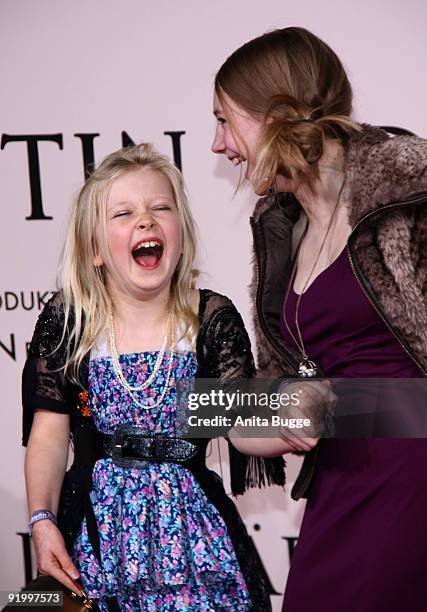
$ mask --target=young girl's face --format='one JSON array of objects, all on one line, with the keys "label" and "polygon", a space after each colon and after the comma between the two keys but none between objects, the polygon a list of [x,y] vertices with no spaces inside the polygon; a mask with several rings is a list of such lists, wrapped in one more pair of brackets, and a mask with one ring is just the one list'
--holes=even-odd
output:
[{"label": "young girl's face", "polygon": [[182,224],[171,185],[167,177],[161,172],[144,168],[130,171],[115,180],[108,195],[106,210],[107,217],[106,222],[107,240],[111,255],[111,261],[105,261],[100,257],[96,264],[105,263],[108,289],[112,293],[124,293],[143,299],[169,291],[172,278],[182,251]]}]

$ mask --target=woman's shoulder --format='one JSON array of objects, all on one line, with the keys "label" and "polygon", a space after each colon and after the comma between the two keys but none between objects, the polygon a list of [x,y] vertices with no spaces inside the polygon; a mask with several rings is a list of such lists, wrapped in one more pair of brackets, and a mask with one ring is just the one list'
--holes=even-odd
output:
[{"label": "woman's shoulder", "polygon": [[346,156],[348,165],[355,165],[360,172],[364,169],[366,173],[374,173],[380,179],[391,181],[397,181],[405,176],[409,179],[419,180],[421,187],[427,188],[427,140],[414,135],[402,135],[390,136],[385,129],[364,124],[360,132],[354,134],[350,141]]},{"label": "woman's shoulder", "polygon": [[346,151],[346,179],[351,191],[351,203],[350,214],[352,225],[366,214],[391,203],[409,201],[414,196],[427,191],[427,140],[414,136],[389,136],[385,130],[363,124],[361,131],[352,136]]},{"label": "woman's shoulder", "polygon": [[414,135],[396,135],[385,140],[378,149],[378,153],[384,164],[391,164],[393,173],[397,176],[419,177],[427,175],[427,139]]}]

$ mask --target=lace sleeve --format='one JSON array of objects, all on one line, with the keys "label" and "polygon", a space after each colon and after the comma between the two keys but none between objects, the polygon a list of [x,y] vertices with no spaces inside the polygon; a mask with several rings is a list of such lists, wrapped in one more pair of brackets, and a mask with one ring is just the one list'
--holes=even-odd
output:
[{"label": "lace sleeve", "polygon": [[[239,312],[227,297],[205,290],[201,292],[200,319],[201,325],[198,344],[198,355],[203,364],[199,375],[206,378],[218,378],[221,382],[234,386],[239,379],[253,377],[255,373],[255,367],[251,349],[250,340]],[[234,495],[242,494],[247,488],[258,487],[273,484],[284,485],[285,481],[284,468],[285,464],[283,458],[263,459],[259,457],[243,455],[229,441],[231,488]]]},{"label": "lace sleeve", "polygon": [[35,410],[41,408],[67,414],[69,410],[66,400],[66,385],[60,369],[64,362],[64,349],[60,346],[62,335],[64,314],[60,294],[55,294],[48,302],[38,318],[23,372],[22,381],[23,423],[23,446],[27,445]]},{"label": "lace sleeve", "polygon": [[205,378],[216,378],[222,381],[241,378],[248,378],[254,376],[255,372],[254,360],[252,355],[250,341],[241,316],[231,301],[224,296],[211,292],[204,292],[200,299],[205,302],[203,306],[203,315],[199,337],[203,339],[204,374]]}]

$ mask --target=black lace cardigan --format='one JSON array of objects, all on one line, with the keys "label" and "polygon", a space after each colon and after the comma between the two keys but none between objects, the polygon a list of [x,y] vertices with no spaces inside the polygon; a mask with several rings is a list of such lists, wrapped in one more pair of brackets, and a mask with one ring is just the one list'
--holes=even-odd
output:
[{"label": "black lace cardigan", "polygon": [[[85,428],[93,428],[93,421],[87,410],[88,368],[88,358],[83,362],[80,373],[81,386],[63,378],[61,371],[65,358],[65,344],[67,337],[62,341],[64,322],[64,310],[61,293],[57,292],[48,302],[38,319],[23,372],[22,396],[23,402],[23,445],[27,446],[35,410],[41,408],[69,415],[72,443]],[[230,300],[226,297],[210,290],[200,290],[199,320],[200,326],[196,347],[198,367],[197,376],[203,378],[214,378],[227,382],[254,376],[255,368],[249,338],[240,315]],[[265,459],[243,455],[229,443],[230,456],[231,488],[234,495],[241,494],[248,488],[270,484],[285,485],[284,458]],[[91,449],[87,449],[89,462]]]}]

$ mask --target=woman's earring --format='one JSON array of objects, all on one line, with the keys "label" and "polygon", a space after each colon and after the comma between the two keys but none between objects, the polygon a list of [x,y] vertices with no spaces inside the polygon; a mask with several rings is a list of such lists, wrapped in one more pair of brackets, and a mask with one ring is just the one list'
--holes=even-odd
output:
[{"label": "woman's earring", "polygon": [[[267,190],[267,195],[271,196],[274,192],[275,194],[275,186],[273,183]],[[272,179],[269,177],[265,177],[261,180],[264,182],[270,181]]]}]

